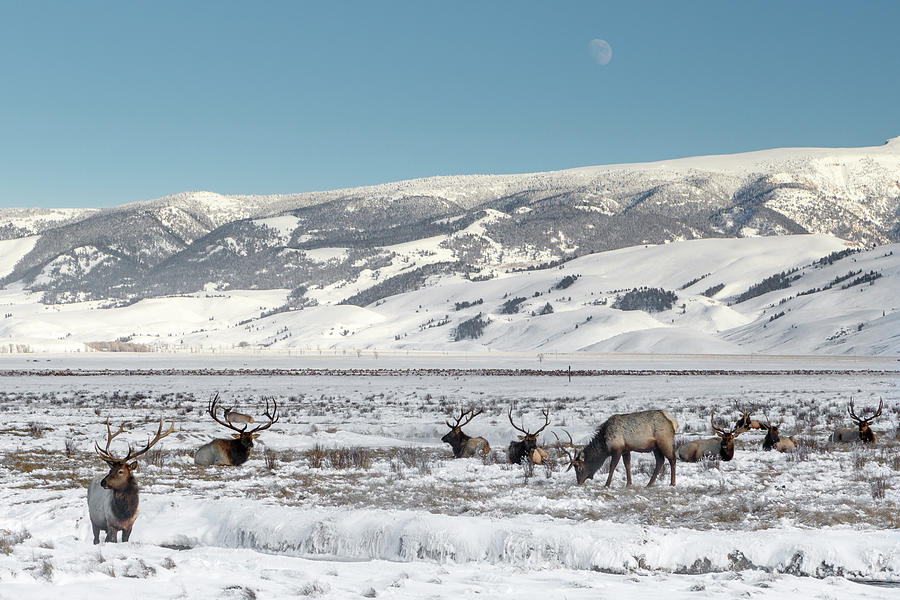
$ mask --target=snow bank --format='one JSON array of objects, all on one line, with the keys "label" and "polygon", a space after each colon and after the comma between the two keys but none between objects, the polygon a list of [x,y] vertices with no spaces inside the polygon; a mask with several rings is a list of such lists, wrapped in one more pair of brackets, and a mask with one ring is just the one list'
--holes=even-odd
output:
[{"label": "snow bank", "polygon": [[900,531],[772,529],[740,533],[623,525],[602,521],[581,521],[528,517],[498,519],[473,516],[452,516],[410,511],[353,510],[349,511],[259,505],[233,499],[213,503],[194,500],[165,501],[150,497],[142,509],[142,540],[157,544],[183,547],[212,546],[252,549],[268,553],[300,556],[317,555],[347,559],[378,559],[406,562],[420,560],[455,563],[480,562],[535,568],[564,568],[619,573],[655,571],[670,573],[702,573],[752,569],[814,577],[839,576],[866,579],[900,581]]}]

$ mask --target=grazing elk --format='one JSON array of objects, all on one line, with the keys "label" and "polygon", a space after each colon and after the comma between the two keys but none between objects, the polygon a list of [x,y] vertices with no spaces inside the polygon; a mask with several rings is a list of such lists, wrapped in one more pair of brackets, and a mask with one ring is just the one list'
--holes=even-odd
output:
[{"label": "grazing elk", "polygon": [[865,443],[874,444],[876,441],[876,436],[869,426],[872,421],[881,415],[883,407],[883,398],[880,399],[879,407],[871,417],[861,418],[855,414],[852,397],[848,409],[850,417],[858,428],[839,428],[835,430],[830,438],[832,442],[839,442],[843,443],[859,441]]},{"label": "grazing elk", "polygon": [[217,416],[218,404],[218,394],[209,404],[207,411],[214,421],[236,432],[232,434],[234,439],[215,439],[197,449],[194,458],[195,464],[203,466],[218,465],[237,466],[241,465],[248,460],[250,451],[254,444],[253,440],[259,437],[259,432],[267,429],[278,421],[277,408],[277,402],[273,401],[274,408],[270,413],[268,400],[266,400],[266,408],[265,415],[268,421],[247,431],[248,423],[239,429],[227,421],[222,421]]},{"label": "grazing elk", "polygon": [[[484,410],[480,409],[476,412],[474,407],[467,411],[462,411],[459,417],[455,418],[455,425],[446,420],[445,422],[451,430],[441,438],[441,441],[450,444],[453,452],[454,458],[469,458],[478,455],[484,457],[490,453],[490,446],[487,440],[482,437],[473,438],[462,432],[462,428],[470,422]],[[465,418],[465,422],[461,422]]]},{"label": "grazing elk", "polygon": [[509,420],[514,429],[525,435],[518,435],[518,440],[511,441],[508,448],[508,459],[511,464],[519,464],[526,456],[531,458],[533,464],[541,464],[547,455],[546,451],[537,447],[537,436],[549,425],[549,413],[548,409],[541,410],[545,420],[545,424],[536,431],[532,433],[523,428],[516,426],[512,418],[512,407],[510,407],[508,414]]},{"label": "grazing elk", "polygon": [[711,415],[711,425],[716,437],[692,441],[684,444],[678,449],[678,459],[687,462],[696,462],[705,457],[712,457],[717,456],[724,461],[729,461],[733,459],[735,450],[734,441],[740,434],[746,431],[740,424],[743,420],[743,416],[730,431],[726,431],[716,426],[714,420],[714,410]]},{"label": "grazing elk", "polygon": [[111,441],[125,430],[122,424],[116,433],[112,432],[107,418],[107,443],[103,451],[95,441],[95,449],[100,458],[111,468],[105,476],[94,478],[89,485],[87,492],[89,515],[93,532],[93,544],[99,544],[100,530],[106,531],[106,541],[116,543],[118,531],[122,531],[122,542],[128,542],[135,521],[138,515],[138,487],[133,474],[137,467],[137,462],[130,462],[144,454],[160,440],[174,431],[174,421],[166,432],[162,432],[163,421],[162,417],[156,434],[143,449],[134,452],[129,444],[127,456],[120,458],[115,457],[109,450]]},{"label": "grazing elk", "polygon": [[249,415],[234,411],[234,407],[229,408],[225,408],[223,412],[226,421],[230,423],[250,423],[254,422],[254,418]]},{"label": "grazing elk", "polygon": [[766,415],[765,428],[767,432],[762,445],[764,451],[776,450],[783,453],[791,452],[795,449],[797,442],[793,436],[785,437],[780,437],[779,429],[784,422],[783,418],[776,426],[772,424]]},{"label": "grazing elk", "polygon": [[[567,471],[575,467],[577,484],[583,484],[588,478],[592,478],[607,458],[611,457],[609,472],[605,486],[610,486],[615,469],[621,457],[625,465],[628,487],[632,484],[630,465],[630,452],[653,452],[656,459],[655,469],[648,483],[648,487],[653,485],[663,465],[664,458],[668,459],[671,470],[671,486],[675,485],[675,465],[674,436],[678,426],[677,421],[668,412],[661,410],[650,410],[641,412],[613,415],[598,428],[592,440],[581,450],[575,449],[574,455],[570,455],[567,450],[563,449],[570,461]],[[569,445],[574,448],[571,435],[566,432],[570,440]]]}]

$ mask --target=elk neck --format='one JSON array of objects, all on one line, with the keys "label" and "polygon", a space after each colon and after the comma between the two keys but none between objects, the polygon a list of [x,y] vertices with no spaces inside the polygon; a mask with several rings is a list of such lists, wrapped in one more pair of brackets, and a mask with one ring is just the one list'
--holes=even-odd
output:
[{"label": "elk neck", "polygon": [[126,485],[123,489],[117,489],[109,488],[112,493],[112,499],[111,506],[113,515],[120,521],[125,521],[134,516],[137,511],[139,499],[137,483],[132,476]]}]

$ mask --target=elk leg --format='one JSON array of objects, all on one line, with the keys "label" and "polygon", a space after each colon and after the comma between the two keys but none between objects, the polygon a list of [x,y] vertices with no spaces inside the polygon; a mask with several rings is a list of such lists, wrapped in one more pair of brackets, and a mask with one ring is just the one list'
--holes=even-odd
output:
[{"label": "elk leg", "polygon": [[632,480],[630,466],[630,452],[627,451],[623,453],[622,458],[626,471],[627,482],[626,483],[626,487],[632,486]]},{"label": "elk leg", "polygon": [[117,543],[117,536],[118,530],[110,526],[107,530],[106,542],[111,543]]},{"label": "elk leg", "polygon": [[128,542],[131,532],[131,528],[127,529],[122,530],[122,542]]},{"label": "elk leg", "polygon": [[664,458],[662,452],[658,448],[654,448],[653,452],[656,462],[654,470],[650,479],[647,485],[648,488],[653,485],[659,474],[661,470],[663,464]]},{"label": "elk leg", "polygon": [[622,451],[616,451],[611,455],[610,462],[609,472],[607,480],[605,487],[610,487],[614,472],[615,469],[622,455]]},{"label": "elk leg", "polygon": [[100,541],[99,536],[101,528],[97,526],[92,524],[93,536],[93,544],[96,545],[100,543]]}]

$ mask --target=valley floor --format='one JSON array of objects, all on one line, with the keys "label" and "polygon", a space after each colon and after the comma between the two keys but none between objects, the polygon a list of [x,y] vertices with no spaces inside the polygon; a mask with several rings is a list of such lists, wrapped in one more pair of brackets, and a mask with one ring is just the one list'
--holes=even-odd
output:
[{"label": "valley floor", "polygon": [[[347,364],[362,365],[362,357],[322,359],[323,368],[340,367],[344,375],[275,374],[295,362],[287,358],[250,360],[250,372],[247,357],[152,358],[21,356],[0,361],[0,477],[0,598],[94,597],[105,593],[157,598],[463,598],[598,598],[626,593],[643,597],[773,597],[791,593],[814,598],[894,598],[900,581],[900,468],[898,430],[900,376],[886,359],[859,359],[851,369],[839,359],[801,359],[799,368],[772,358],[765,369],[750,369],[735,357],[700,360],[688,374],[682,367],[685,357],[665,358],[655,374],[574,376],[379,374],[347,375]],[[791,455],[762,452],[758,431],[741,435],[732,462],[677,463],[677,486],[643,487],[652,466],[646,454],[633,461],[635,488],[625,488],[622,464],[609,490],[602,487],[606,472],[578,487],[550,431],[583,443],[609,414],[654,408],[666,409],[680,422],[678,441],[710,436],[710,410],[721,423],[734,421],[738,406],[783,422],[782,432],[800,438],[800,450]],[[127,421],[127,442],[140,445],[162,417],[176,420],[177,432],[140,461],[141,513],[129,544],[91,546],[84,487],[92,477],[106,472],[92,445],[105,442],[107,415],[114,425]],[[204,413],[215,392],[228,404],[258,415],[263,397],[277,399],[281,419],[260,437],[249,462],[240,468],[194,466],[193,449],[226,431]],[[549,408],[552,422],[543,439],[552,456],[547,466],[513,466],[505,463],[505,446],[515,435],[505,415],[511,405],[516,421],[537,428],[542,408]],[[454,460],[441,440],[449,413],[474,404],[485,410],[465,431],[488,438],[495,452],[487,460]],[[851,396],[860,411],[885,401],[884,414],[872,425],[880,437],[877,448],[831,446],[826,440],[834,426],[847,425],[846,406]],[[422,363],[386,357],[368,360],[392,368],[422,367]],[[521,368],[520,358],[506,356],[479,366]],[[469,359],[437,356],[425,364],[449,367]],[[618,357],[630,370],[647,364],[640,357]]]}]

